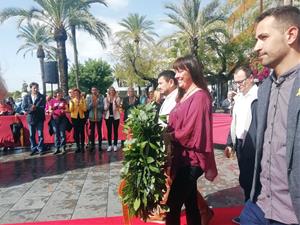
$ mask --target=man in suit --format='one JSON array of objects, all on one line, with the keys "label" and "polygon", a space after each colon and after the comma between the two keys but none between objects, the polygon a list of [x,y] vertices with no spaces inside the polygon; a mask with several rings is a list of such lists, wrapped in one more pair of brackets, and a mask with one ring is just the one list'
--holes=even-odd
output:
[{"label": "man in suit", "polygon": [[256,20],[256,44],[254,48],[258,55],[258,57],[263,65],[273,69],[271,74],[261,85],[258,91],[257,120],[256,152],[254,176],[250,200],[246,204],[240,217],[241,223],[245,225],[258,224],[271,224],[275,225],[290,224],[299,224],[300,218],[300,102],[300,10],[292,6],[283,6],[270,9],[260,15]]},{"label": "man in suit", "polygon": [[[24,97],[22,104],[22,108],[27,116],[27,121],[29,129],[30,136],[31,150],[31,155],[33,155],[37,153],[43,154],[44,140],[43,133],[43,129],[45,117],[45,107],[46,101],[45,96],[40,93],[39,90],[39,86],[37,83],[33,82],[29,85],[31,90],[29,94],[25,96]],[[36,136],[36,130],[38,133],[38,143],[36,143],[35,134]]]}]

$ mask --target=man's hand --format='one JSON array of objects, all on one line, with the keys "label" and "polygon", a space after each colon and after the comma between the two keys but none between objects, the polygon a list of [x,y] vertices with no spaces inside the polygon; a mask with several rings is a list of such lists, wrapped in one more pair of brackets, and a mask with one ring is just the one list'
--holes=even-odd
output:
[{"label": "man's hand", "polygon": [[31,107],[31,111],[35,111],[36,109],[36,105],[32,105]]}]

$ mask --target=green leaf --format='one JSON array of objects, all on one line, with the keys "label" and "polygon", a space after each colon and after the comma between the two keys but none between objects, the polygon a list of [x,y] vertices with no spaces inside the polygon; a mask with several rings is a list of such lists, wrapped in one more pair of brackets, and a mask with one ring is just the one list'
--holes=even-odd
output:
[{"label": "green leaf", "polygon": [[153,166],[149,166],[150,170],[156,173],[160,173],[160,170],[157,168]]},{"label": "green leaf", "polygon": [[132,139],[125,142],[123,166],[121,176],[127,181],[123,193],[123,200],[128,206],[130,214],[146,218],[149,213],[154,209],[163,197],[163,191],[160,190],[166,190],[165,183],[165,177],[163,173],[164,164],[165,164],[166,153],[161,142],[162,130],[157,124],[158,117],[154,105],[150,104],[146,105],[140,105],[133,109],[126,122],[125,127],[132,137]]},{"label": "green leaf", "polygon": [[136,210],[137,211],[140,206],[141,201],[140,200],[138,197],[136,200],[135,198],[134,205],[134,210]]},{"label": "green leaf", "polygon": [[147,157],[147,163],[149,164],[155,161],[154,158],[150,157]]}]

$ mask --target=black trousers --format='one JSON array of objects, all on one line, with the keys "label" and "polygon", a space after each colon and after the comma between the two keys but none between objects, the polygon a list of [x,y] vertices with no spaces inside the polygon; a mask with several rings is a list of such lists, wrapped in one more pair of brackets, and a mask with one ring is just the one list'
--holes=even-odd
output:
[{"label": "black trousers", "polygon": [[236,151],[239,169],[240,171],[239,177],[239,181],[240,185],[244,191],[245,203],[250,197],[254,173],[254,170],[255,158],[250,155],[249,153],[250,149],[247,149],[247,146],[243,145],[243,140],[239,139],[237,139],[236,146]]},{"label": "black trousers", "polygon": [[167,213],[166,220],[166,225],[180,225],[180,217],[181,209],[184,203],[186,209],[186,213],[187,225],[201,225],[201,218],[197,203],[197,179],[204,173],[200,167],[184,167],[179,169],[171,186],[170,192],[168,197],[167,204],[171,210]]},{"label": "black trousers", "polygon": [[113,125],[114,135],[114,145],[117,145],[118,141],[118,131],[120,119],[115,120],[113,117],[109,117],[109,119],[105,119],[107,128],[108,142],[109,146],[113,145],[112,144],[112,127]]},{"label": "black trousers", "polygon": [[84,149],[85,137],[85,131],[84,129],[86,120],[85,119],[75,118],[77,119],[71,118],[72,119],[72,123],[74,128],[74,139],[78,149],[80,146],[83,150]]},{"label": "black trousers", "polygon": [[95,126],[97,126],[98,140],[99,146],[101,146],[102,140],[102,120],[100,121],[90,121],[89,130],[89,135],[90,133],[89,139],[91,143],[91,145],[95,145]]}]

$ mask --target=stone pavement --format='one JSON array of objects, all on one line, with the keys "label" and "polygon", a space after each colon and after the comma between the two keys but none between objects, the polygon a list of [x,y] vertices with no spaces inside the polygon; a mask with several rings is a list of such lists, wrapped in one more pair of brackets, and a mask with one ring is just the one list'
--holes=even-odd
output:
[{"label": "stone pavement", "polygon": [[[33,156],[29,156],[29,152],[24,150],[18,150],[7,152],[0,152],[0,224],[70,219],[101,217],[118,216],[122,214],[120,201],[117,194],[117,190],[120,179],[120,170],[122,166],[122,151],[112,152],[106,152],[106,149],[99,152],[97,148],[94,152],[86,151],[83,153],[75,153],[74,150],[69,148],[69,152],[65,155],[53,155],[51,152],[42,156],[37,155]],[[212,207],[227,207],[241,205],[243,202],[243,195],[238,185],[238,172],[236,160],[224,158],[222,150],[215,149],[215,152],[219,174],[213,183],[201,178],[198,182],[198,187],[201,191]]]}]

